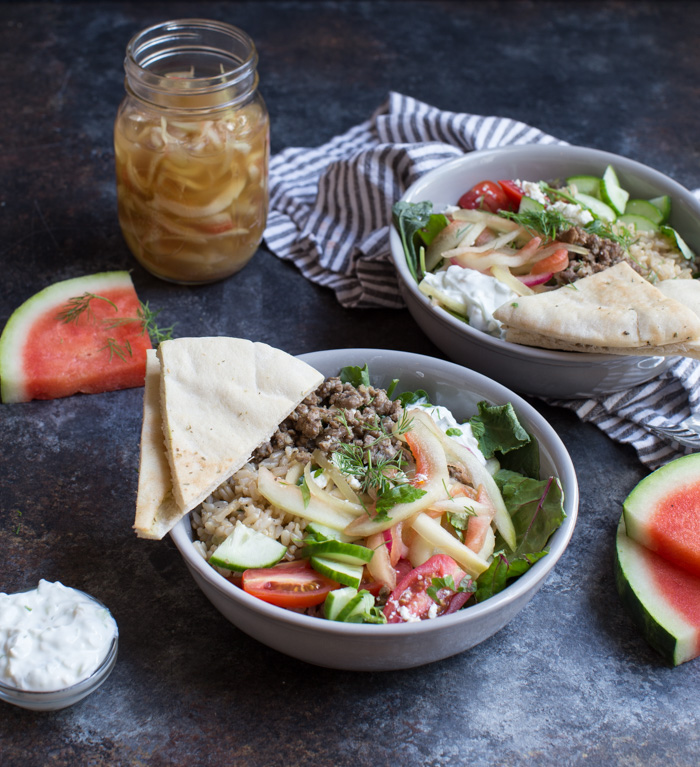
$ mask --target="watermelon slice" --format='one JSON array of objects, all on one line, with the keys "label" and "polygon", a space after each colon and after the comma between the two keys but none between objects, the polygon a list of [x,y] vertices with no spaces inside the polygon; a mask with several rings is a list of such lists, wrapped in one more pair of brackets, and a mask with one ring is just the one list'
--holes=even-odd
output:
[{"label": "watermelon slice", "polygon": [[625,500],[623,507],[627,535],[638,543],[655,552],[676,566],[700,578],[700,454],[691,454],[675,460],[658,469],[640,482]]},{"label": "watermelon slice", "polygon": [[625,518],[623,514],[618,527],[616,543],[616,580],[618,591],[624,604],[650,644],[672,665],[678,665],[700,655],[700,578],[677,567],[627,536],[625,528]]},{"label": "watermelon slice", "polygon": [[[64,397],[77,393],[94,393],[143,386],[145,378],[146,352],[151,346],[149,335],[143,331],[142,322],[134,321],[110,328],[110,322],[120,318],[138,318],[140,304],[128,271],[116,271],[86,276],[55,283],[31,297],[11,315],[0,338],[0,393],[4,403]],[[68,302],[87,294],[101,297],[89,299],[88,308],[73,321],[65,322],[58,315],[71,306]]]}]

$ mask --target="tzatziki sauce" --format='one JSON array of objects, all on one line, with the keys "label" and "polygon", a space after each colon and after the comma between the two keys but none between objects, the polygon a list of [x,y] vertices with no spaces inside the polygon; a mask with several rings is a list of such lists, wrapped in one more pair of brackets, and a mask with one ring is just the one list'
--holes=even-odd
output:
[{"label": "tzatziki sauce", "polygon": [[446,270],[425,274],[424,282],[446,296],[454,308],[459,308],[468,319],[470,325],[476,329],[498,337],[501,335],[501,325],[493,316],[494,311],[508,301],[518,297],[507,285],[493,277],[475,270],[451,264]]},{"label": "tzatziki sauce", "polygon": [[57,582],[52,583],[42,579],[36,589],[12,594],[0,593],[0,680],[4,685],[27,691],[54,691],[69,687],[89,677],[104,661],[117,634],[117,625],[108,610],[86,594]]}]

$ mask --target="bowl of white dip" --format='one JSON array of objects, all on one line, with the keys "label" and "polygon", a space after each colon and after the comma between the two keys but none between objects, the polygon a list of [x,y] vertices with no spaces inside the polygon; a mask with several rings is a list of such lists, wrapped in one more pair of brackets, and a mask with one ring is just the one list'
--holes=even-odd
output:
[{"label": "bowl of white dip", "polygon": [[60,584],[41,580],[36,588],[10,594],[0,593],[0,699],[26,709],[37,710],[57,710],[71,706],[93,692],[107,679],[116,662],[118,641],[117,625],[109,611],[100,601],[83,592]]},{"label": "bowl of white dip", "polygon": [[[509,342],[500,337],[489,312],[510,299],[494,291],[491,277],[466,287],[477,310],[468,313],[468,324],[423,295],[409,269],[399,233],[391,227],[391,251],[402,295],[414,319],[429,338],[452,360],[488,376],[520,393],[561,398],[595,396],[628,389],[658,376],[677,358],[658,356],[634,356],[548,350]],[[431,202],[433,212],[439,213],[456,204],[460,197],[476,184],[485,180],[518,179],[536,182],[561,180],[576,175],[602,176],[608,164],[614,167],[624,188],[637,198],[647,199],[668,194],[672,202],[670,224],[686,238],[689,246],[700,253],[700,203],[691,192],[660,172],[625,157],[594,149],[564,145],[524,145],[491,150],[475,151],[447,163],[424,175],[409,188],[401,199],[409,203]],[[452,274],[460,270],[451,266],[450,283],[441,287],[457,294],[465,288]]]}]

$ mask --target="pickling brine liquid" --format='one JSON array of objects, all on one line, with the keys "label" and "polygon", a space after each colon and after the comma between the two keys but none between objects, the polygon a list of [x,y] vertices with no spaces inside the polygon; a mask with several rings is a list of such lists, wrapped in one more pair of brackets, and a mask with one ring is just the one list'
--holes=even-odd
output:
[{"label": "pickling brine liquid", "polygon": [[124,237],[135,258],[153,274],[169,281],[188,284],[210,282],[227,277],[241,269],[255,253],[261,241],[266,221],[268,202],[267,176],[269,149],[269,119],[262,100],[257,95],[249,104],[205,116],[169,115],[157,110],[152,111],[134,99],[126,99],[120,108],[115,125],[115,150],[119,220]]},{"label": "pickling brine liquid", "polygon": [[252,39],[242,30],[226,23],[202,19],[184,19],[165,22],[141,31],[128,42],[124,63],[126,95],[116,115],[114,135],[119,223],[126,241],[135,258],[151,273],[166,280],[186,284],[207,283],[228,277],[244,267],[260,245],[266,221],[268,204],[269,117],[258,88],[257,53]]}]

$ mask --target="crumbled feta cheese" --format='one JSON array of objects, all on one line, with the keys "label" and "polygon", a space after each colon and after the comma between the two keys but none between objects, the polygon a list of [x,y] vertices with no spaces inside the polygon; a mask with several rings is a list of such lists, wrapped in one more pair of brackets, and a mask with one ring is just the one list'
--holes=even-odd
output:
[{"label": "crumbled feta cheese", "polygon": [[544,205],[548,204],[548,201],[538,183],[528,181],[516,180],[514,182],[523,192],[526,196]]},{"label": "crumbled feta cheese", "polygon": [[397,611],[402,620],[406,622],[419,622],[420,618],[414,614],[405,606],[399,606],[398,611]]},{"label": "crumbled feta cheese", "polygon": [[561,213],[564,217],[575,225],[584,226],[593,220],[593,216],[590,211],[576,204],[568,203],[564,201],[558,201],[548,206],[548,207]]}]

